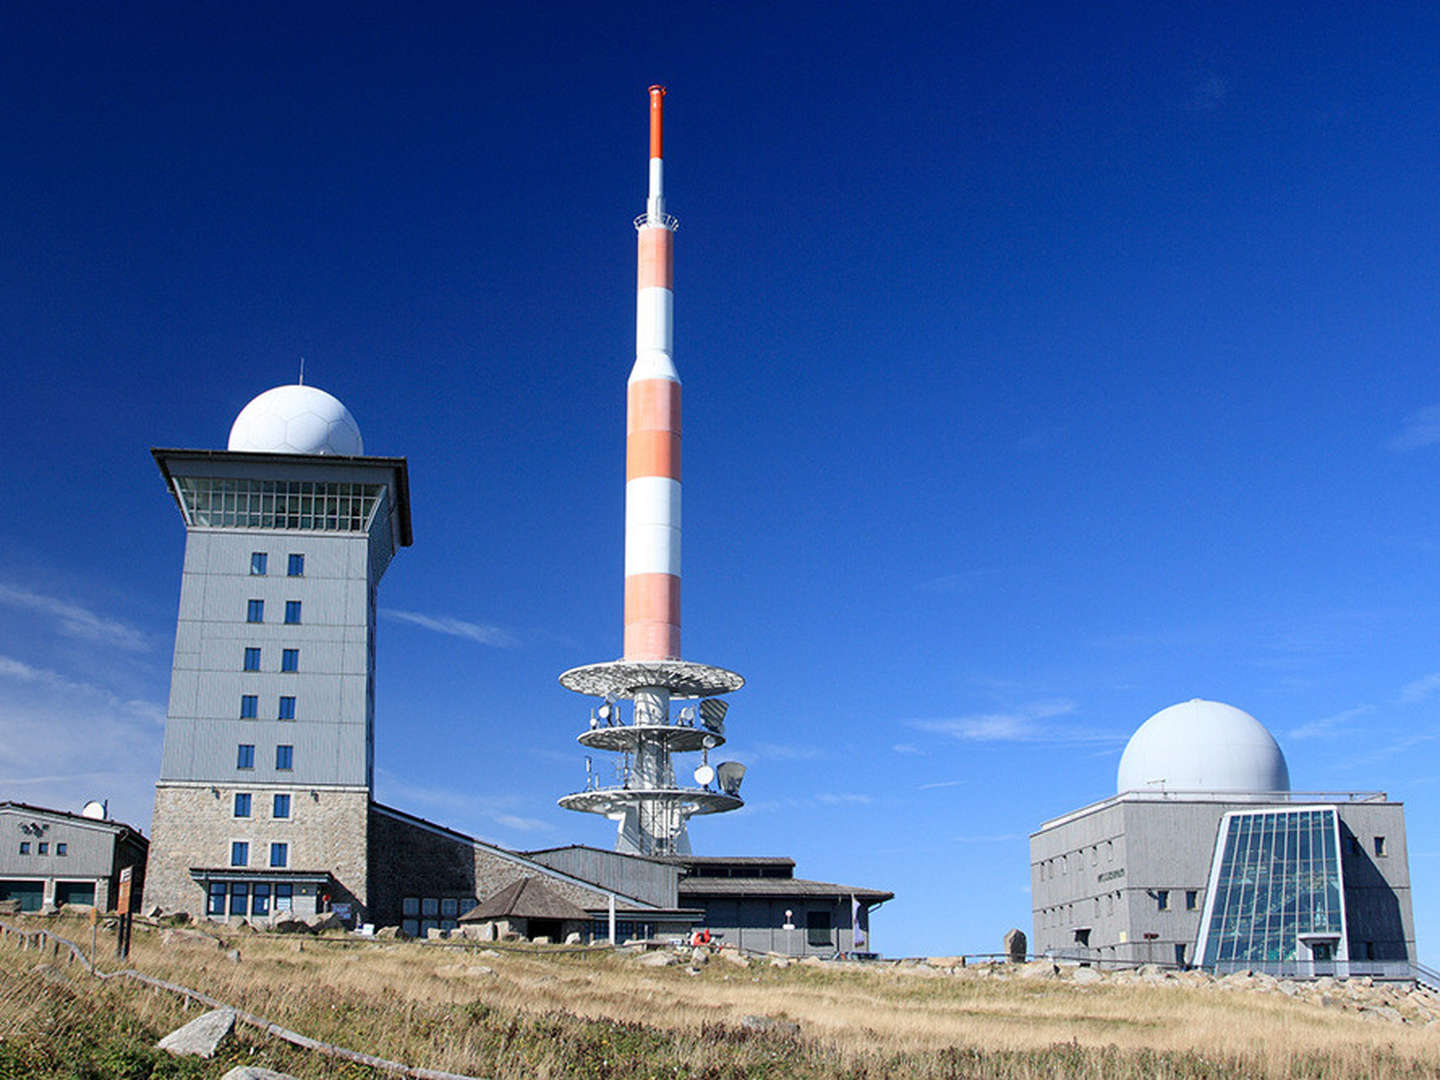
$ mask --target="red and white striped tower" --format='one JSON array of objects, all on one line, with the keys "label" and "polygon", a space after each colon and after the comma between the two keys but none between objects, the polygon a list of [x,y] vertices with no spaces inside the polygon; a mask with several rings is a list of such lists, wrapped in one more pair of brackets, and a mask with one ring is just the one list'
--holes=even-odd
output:
[{"label": "red and white striped tower", "polygon": [[[677,224],[664,208],[663,117],[664,87],[649,88],[650,110],[649,189],[646,210],[634,220],[638,235],[636,354],[627,389],[627,474],[625,528],[624,652],[621,660],[573,668],[559,676],[562,686],[603,699],[578,741],[588,748],[622,755],[617,784],[605,785],[587,765],[587,787],[558,800],[563,807],[603,815],[618,823],[617,850],[647,854],[681,854],[689,851],[687,822],[691,816],[724,812],[744,805],[738,794],[745,767],[731,761],[711,767],[708,753],[724,744],[724,718],[729,704],[716,697],[743,687],[744,679],[734,672],[681,659],[680,533],[681,477],[681,388],[673,360],[673,235]],[[677,782],[672,754],[698,751],[704,755],[692,784]],[[701,700],[670,715],[672,699]],[[618,703],[634,702],[627,724]]]},{"label": "red and white striped tower", "polygon": [[636,219],[638,246],[636,322],[636,358],[628,380],[627,409],[627,472],[625,538],[624,658],[632,660],[664,660],[681,658],[681,386],[673,361],[673,239],[676,221],[665,212],[663,189],[663,86],[650,86],[649,188],[646,211]]}]

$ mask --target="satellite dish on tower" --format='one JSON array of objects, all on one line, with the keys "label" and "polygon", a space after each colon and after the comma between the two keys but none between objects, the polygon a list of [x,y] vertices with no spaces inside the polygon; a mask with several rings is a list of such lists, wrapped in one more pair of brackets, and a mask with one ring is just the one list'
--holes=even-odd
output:
[{"label": "satellite dish on tower", "polygon": [[85,804],[81,811],[81,816],[93,820],[106,820],[108,816],[108,807],[107,803],[95,800],[91,800]]},{"label": "satellite dish on tower", "polygon": [[731,761],[720,763],[716,770],[721,789],[728,795],[737,796],[746,771],[746,766],[738,762]]},{"label": "satellite dish on tower", "polygon": [[702,787],[706,787],[715,779],[716,773],[715,769],[707,764],[702,764],[694,770],[694,778],[697,784]]}]

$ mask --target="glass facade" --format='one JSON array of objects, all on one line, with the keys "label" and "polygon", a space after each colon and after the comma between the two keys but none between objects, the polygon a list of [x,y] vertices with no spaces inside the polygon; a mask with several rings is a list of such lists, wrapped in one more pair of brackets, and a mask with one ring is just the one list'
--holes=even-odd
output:
[{"label": "glass facade", "polygon": [[1211,873],[1209,899],[1198,951],[1204,968],[1221,972],[1251,968],[1275,973],[1297,969],[1303,964],[1338,960],[1345,938],[1338,825],[1334,808],[1307,808],[1228,813]]},{"label": "glass facade", "polygon": [[352,531],[367,531],[384,491],[384,485],[371,484],[194,477],[175,477],[175,483],[188,525],[200,527]]}]

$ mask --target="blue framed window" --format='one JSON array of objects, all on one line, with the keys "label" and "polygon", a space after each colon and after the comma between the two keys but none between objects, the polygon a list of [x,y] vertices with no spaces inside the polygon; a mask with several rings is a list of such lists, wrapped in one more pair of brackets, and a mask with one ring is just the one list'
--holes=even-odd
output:
[{"label": "blue framed window", "polygon": [[292,553],[288,555],[287,574],[292,577],[303,576],[305,556],[299,553]]},{"label": "blue framed window", "polygon": [[283,771],[291,770],[293,766],[293,746],[282,744],[277,746],[276,751],[276,769]]},{"label": "blue framed window", "polygon": [[236,882],[230,886],[230,915],[248,915],[248,899],[249,887],[247,883]]},{"label": "blue framed window", "polygon": [[274,891],[276,912],[292,910],[293,885],[288,883],[276,883]]},{"label": "blue framed window", "polygon": [[270,887],[269,883],[258,882],[253,885],[251,914],[257,916],[269,915]]},{"label": "blue framed window", "polygon": [[272,817],[276,819],[289,819],[291,810],[291,796],[287,793],[276,793],[273,798],[273,802]]},{"label": "blue framed window", "polygon": [[288,648],[282,650],[281,672],[293,673],[298,671],[298,666],[299,648]]},{"label": "blue framed window", "polygon": [[296,697],[287,695],[279,697],[278,715],[278,719],[283,720],[295,720],[295,707]]},{"label": "blue framed window", "polygon": [[267,574],[267,569],[268,557],[266,552],[253,552],[251,556],[250,573],[255,576],[263,576]]},{"label": "blue framed window", "polygon": [[37,854],[42,855],[47,855],[49,852],[49,846],[48,842],[38,842],[37,847]]},{"label": "blue framed window", "polygon": [[240,718],[245,719],[255,719],[258,714],[258,695],[250,694],[241,696],[240,711]]},{"label": "blue framed window", "polygon": [[299,624],[301,620],[302,605],[300,600],[287,600],[285,606],[284,622],[287,624]]},{"label": "blue framed window", "polygon": [[243,670],[250,672],[255,672],[260,670],[261,664],[261,651],[259,647],[244,647]]},{"label": "blue framed window", "polygon": [[56,856],[68,856],[68,846],[66,842],[58,842],[56,845]]},{"label": "blue framed window", "polygon": [[251,815],[251,810],[252,796],[248,793],[236,793],[234,796],[234,812],[233,816],[237,818],[249,818]]},{"label": "blue framed window", "polygon": [[247,606],[247,622],[252,623],[261,623],[265,620],[263,616],[264,610],[264,601],[261,599],[249,599]]},{"label": "blue framed window", "polygon": [[19,845],[19,853],[22,855],[29,855],[31,851],[31,844],[27,841],[22,841]]},{"label": "blue framed window", "polygon": [[274,868],[285,868],[288,864],[288,843],[282,842],[272,842],[270,846],[269,867]]},{"label": "blue framed window", "polygon": [[222,882],[212,882],[209,886],[206,914],[210,916],[223,916],[226,911],[227,885]]},{"label": "blue framed window", "polygon": [[255,746],[252,744],[239,744],[237,750],[237,769],[254,769],[254,756]]},{"label": "blue framed window", "polygon": [[248,865],[249,853],[249,845],[247,841],[232,841],[230,863],[231,867],[244,867]]}]

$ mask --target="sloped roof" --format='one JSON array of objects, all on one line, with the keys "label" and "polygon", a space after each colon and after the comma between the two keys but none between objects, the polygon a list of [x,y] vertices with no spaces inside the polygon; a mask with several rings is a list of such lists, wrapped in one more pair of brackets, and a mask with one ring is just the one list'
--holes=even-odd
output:
[{"label": "sloped roof", "polygon": [[704,878],[683,878],[678,889],[683,900],[701,897],[789,897],[842,898],[851,897],[869,904],[893,899],[894,894],[888,891],[794,878]]},{"label": "sloped roof", "polygon": [[586,911],[555,893],[535,878],[521,877],[459,918],[460,922],[473,922],[499,918],[551,919],[563,920],[589,920],[590,916]]}]

